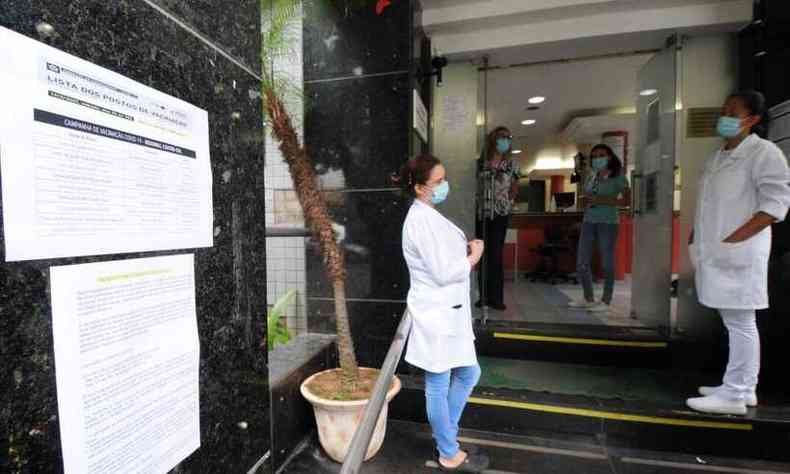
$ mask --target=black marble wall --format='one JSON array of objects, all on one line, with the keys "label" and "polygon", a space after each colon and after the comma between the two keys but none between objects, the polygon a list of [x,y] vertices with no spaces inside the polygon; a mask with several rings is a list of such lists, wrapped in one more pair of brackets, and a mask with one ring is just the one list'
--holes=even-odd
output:
[{"label": "black marble wall", "polygon": [[[379,15],[375,10],[376,3],[351,0],[313,0],[306,3],[304,24],[305,140],[308,150],[320,173],[333,178],[326,180],[327,194],[335,221],[344,228],[344,242],[348,268],[347,291],[352,328],[360,364],[380,367],[405,306],[408,276],[401,250],[401,228],[409,205],[393,187],[392,177],[412,154],[428,145],[415,143],[416,136],[412,131],[412,90],[423,91],[416,80],[422,35],[419,2],[415,0],[395,0]],[[307,266],[308,326],[311,331],[334,332],[332,289],[326,278],[321,258],[315,245],[308,245]],[[339,187],[337,175],[343,176]]]},{"label": "black marble wall", "polygon": [[[266,348],[259,346],[265,333],[265,266],[262,120],[258,78],[254,71],[260,71],[260,20],[258,0],[219,2],[193,0],[1,0],[0,25],[132,78],[209,111],[213,187],[215,247],[178,250],[195,253],[198,325],[201,345],[200,380],[201,448],[175,470],[182,473],[246,472],[268,452],[270,443],[268,371]],[[163,255],[167,252],[5,263],[2,231],[0,227],[0,446],[0,472],[41,473],[62,472],[52,339],[48,270],[50,266]],[[47,38],[38,37],[36,27],[41,21],[51,24],[56,34]],[[259,472],[271,470],[265,463]]]}]

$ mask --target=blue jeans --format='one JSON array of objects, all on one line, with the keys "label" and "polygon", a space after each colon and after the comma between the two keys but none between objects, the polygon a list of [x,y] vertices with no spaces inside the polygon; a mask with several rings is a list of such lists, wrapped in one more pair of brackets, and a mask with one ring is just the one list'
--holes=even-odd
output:
[{"label": "blue jeans", "polygon": [[615,249],[618,233],[618,224],[594,223],[583,222],[578,246],[577,259],[577,273],[583,287],[585,299],[590,302],[594,301],[592,269],[591,265],[593,253],[593,241],[597,239],[605,278],[602,300],[605,304],[610,304],[613,296],[614,280]]},{"label": "blue jeans", "polygon": [[459,444],[457,440],[460,419],[471,392],[477,383],[482,372],[478,364],[471,366],[454,368],[442,373],[425,372],[425,388],[427,415],[440,456],[445,459],[451,459],[459,452]]}]

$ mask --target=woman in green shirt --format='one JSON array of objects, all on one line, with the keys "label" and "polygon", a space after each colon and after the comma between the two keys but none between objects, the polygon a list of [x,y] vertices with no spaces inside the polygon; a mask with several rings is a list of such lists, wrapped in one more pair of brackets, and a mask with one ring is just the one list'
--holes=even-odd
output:
[{"label": "woman in green shirt", "polygon": [[[585,208],[584,216],[577,254],[577,273],[584,290],[584,300],[570,302],[569,307],[584,309],[595,312],[607,312],[612,299],[614,286],[615,249],[618,235],[619,219],[618,207],[627,206],[630,202],[630,190],[627,179],[623,175],[621,162],[610,147],[604,144],[594,146],[590,154],[593,173],[585,182],[579,203]],[[604,289],[601,302],[596,302],[594,297],[591,265],[594,239],[598,241],[604,273]]]}]

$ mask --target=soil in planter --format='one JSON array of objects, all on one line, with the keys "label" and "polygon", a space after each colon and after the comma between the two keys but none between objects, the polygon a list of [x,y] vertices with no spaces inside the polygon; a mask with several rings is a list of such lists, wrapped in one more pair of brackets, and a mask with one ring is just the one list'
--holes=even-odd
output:
[{"label": "soil in planter", "polygon": [[353,401],[369,399],[374,387],[380,371],[375,369],[365,368],[360,368],[358,382],[352,391],[345,391],[342,386],[341,381],[341,370],[335,370],[321,374],[314,378],[307,386],[310,392],[324,399],[339,401]]}]

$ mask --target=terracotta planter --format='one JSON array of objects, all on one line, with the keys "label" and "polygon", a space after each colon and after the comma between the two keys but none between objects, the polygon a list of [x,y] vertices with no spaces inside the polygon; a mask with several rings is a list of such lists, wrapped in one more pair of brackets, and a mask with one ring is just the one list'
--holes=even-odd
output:
[{"label": "terracotta planter", "polygon": [[[337,371],[341,369],[331,369],[333,370],[317,373],[310,377],[303,382],[300,389],[302,394],[313,406],[317,424],[320,443],[330,458],[340,463],[344,461],[354,434],[363,417],[368,400],[346,401],[327,400],[316,395],[307,388],[309,383],[315,378],[323,373]],[[372,458],[379,450],[383,443],[386,431],[388,404],[401,389],[401,381],[395,376],[391,387],[386,396],[386,400],[378,420],[364,460]],[[360,368],[359,371],[372,371],[376,369]]]}]

